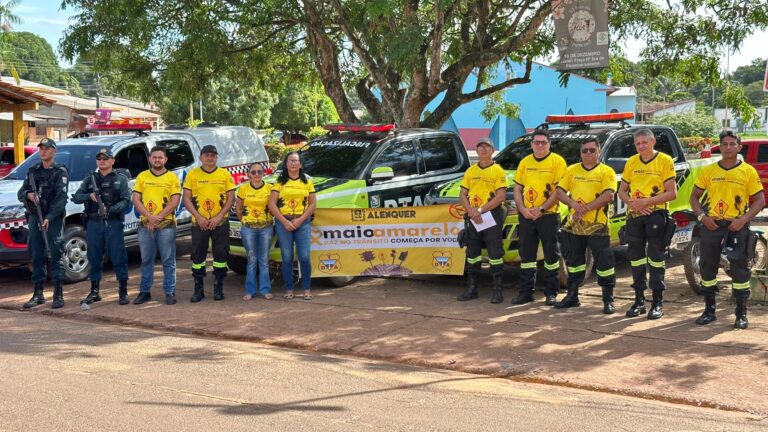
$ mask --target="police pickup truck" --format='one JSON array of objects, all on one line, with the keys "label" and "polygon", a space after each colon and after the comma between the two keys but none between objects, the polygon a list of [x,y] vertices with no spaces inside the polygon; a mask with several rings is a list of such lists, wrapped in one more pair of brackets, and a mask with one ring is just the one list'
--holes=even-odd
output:
[{"label": "police pickup truck", "polygon": [[[258,162],[268,166],[268,158],[261,139],[251,128],[230,126],[200,127],[194,129],[150,131],[150,125],[96,125],[88,125],[92,131],[58,143],[55,161],[67,167],[69,174],[69,197],[75,192],[80,184],[96,167],[95,156],[102,148],[109,148],[115,158],[114,168],[130,174],[129,184],[132,188],[137,175],[148,168],[148,152],[155,145],[165,146],[168,158],[166,168],[176,174],[182,183],[188,171],[200,165],[199,152],[204,145],[211,144],[217,147],[219,154],[219,165],[232,173],[236,184],[245,181],[249,163]],[[40,162],[39,154],[35,153],[19,165],[6,177],[0,180],[0,267],[9,267],[27,264],[30,260],[27,248],[28,232],[24,208],[17,198],[17,193],[30,167]],[[91,269],[86,253],[85,227],[82,216],[83,206],[70,202],[66,206],[64,238],[64,254],[65,282],[73,282],[85,279]],[[125,213],[124,232],[127,247],[137,245],[138,213],[131,204]],[[180,236],[188,232],[191,226],[191,216],[182,204],[176,212]],[[102,131],[130,133],[97,136]]]},{"label": "police pickup truck", "polygon": [[[671,156],[674,162],[678,192],[676,199],[670,203],[670,212],[689,208],[689,199],[697,174],[702,167],[716,162],[720,158],[712,158],[687,161],[685,153],[674,131],[670,127],[654,125],[629,125],[623,121],[635,117],[631,112],[593,115],[568,115],[548,116],[545,123],[537,127],[548,129],[551,141],[551,151],[561,155],[569,165],[580,161],[580,145],[586,138],[596,138],[601,148],[600,161],[610,166],[617,173],[617,185],[627,160],[636,153],[633,134],[640,127],[649,128],[656,137],[655,149]],[[513,197],[514,174],[521,160],[532,152],[531,143],[532,136],[530,133],[517,138],[493,158],[506,172],[509,187],[507,192],[508,210],[503,229],[505,255],[504,260],[507,264],[519,263],[518,246],[518,218]],[[425,204],[458,203],[460,181],[452,181],[437,186],[431,190]],[[627,207],[616,195],[610,210],[611,218],[610,229],[613,246],[619,245],[619,230],[625,225]],[[673,239],[673,245],[687,243],[692,239],[693,225],[678,228]],[[566,216],[568,209],[561,205],[562,217]],[[551,124],[562,124],[557,128],[550,128]],[[539,259],[544,259],[540,252]]]},{"label": "police pickup truck", "polygon": [[[317,208],[365,208],[422,206],[427,194],[434,185],[459,178],[470,165],[469,158],[460,137],[453,132],[425,129],[397,129],[393,124],[375,125],[359,125],[338,124],[325,126],[329,133],[310,142],[299,150],[303,170],[312,178],[317,194]],[[240,236],[240,223],[233,217],[230,222],[231,240],[229,267],[239,273],[245,273],[247,260]],[[270,257],[274,260],[279,260],[279,248],[273,248]],[[277,177],[270,177],[266,182],[274,182]]]}]

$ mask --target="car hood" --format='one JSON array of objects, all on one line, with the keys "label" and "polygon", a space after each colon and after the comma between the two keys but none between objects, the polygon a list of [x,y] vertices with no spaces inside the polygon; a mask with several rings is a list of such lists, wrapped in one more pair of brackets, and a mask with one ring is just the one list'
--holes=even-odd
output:
[{"label": "car hood", "polygon": [[23,181],[21,180],[0,180],[0,206],[5,206],[17,204],[17,205],[21,205],[17,197],[18,192],[22,185]]}]

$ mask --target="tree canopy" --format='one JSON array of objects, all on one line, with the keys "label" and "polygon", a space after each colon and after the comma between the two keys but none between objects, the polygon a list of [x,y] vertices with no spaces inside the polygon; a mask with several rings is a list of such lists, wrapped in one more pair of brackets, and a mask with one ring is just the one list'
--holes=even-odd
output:
[{"label": "tree canopy", "polygon": [[[104,0],[63,0],[62,6],[78,11],[65,33],[61,49],[69,60],[87,53],[99,70],[120,70],[146,99],[155,98],[166,88],[177,97],[189,98],[204,92],[207,83],[224,76],[239,84],[278,86],[318,78],[343,121],[359,120],[350,100],[360,100],[374,121],[395,120],[400,126],[440,127],[459,106],[514,85],[529,83],[531,61],[553,53],[555,48],[551,11],[566,0],[276,0],[247,1],[197,0],[182,2],[167,0],[120,2]],[[660,2],[652,0],[613,0],[609,8],[612,44],[636,37],[646,45],[641,52],[649,75],[671,74],[688,86],[700,80],[713,84],[720,83],[719,54],[722,48],[737,48],[751,32],[768,26],[768,4],[763,0],[687,0],[680,2]],[[519,62],[527,66],[523,75],[490,79],[494,65]],[[463,87],[472,74],[477,74],[477,87],[468,90]],[[440,97],[435,109],[423,116],[426,105]]]}]

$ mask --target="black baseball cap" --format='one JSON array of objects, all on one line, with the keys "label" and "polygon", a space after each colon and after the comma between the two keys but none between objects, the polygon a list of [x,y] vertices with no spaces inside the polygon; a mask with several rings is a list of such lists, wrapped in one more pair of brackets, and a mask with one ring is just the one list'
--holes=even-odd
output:
[{"label": "black baseball cap", "polygon": [[206,145],[202,147],[200,154],[212,153],[218,155],[218,152],[215,146],[213,145]]},{"label": "black baseball cap", "polygon": [[53,140],[49,138],[43,138],[39,143],[37,147],[43,147],[56,148],[56,142]]},{"label": "black baseball cap", "polygon": [[110,149],[108,148],[103,148],[99,150],[99,151],[96,155],[96,157],[100,157],[98,156],[102,155],[106,156],[111,159],[114,158],[114,157]]}]

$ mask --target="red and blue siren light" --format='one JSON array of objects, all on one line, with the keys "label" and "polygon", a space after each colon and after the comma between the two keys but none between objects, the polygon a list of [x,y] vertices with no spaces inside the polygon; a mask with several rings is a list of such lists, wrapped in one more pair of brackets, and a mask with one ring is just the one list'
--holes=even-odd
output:
[{"label": "red and blue siren light", "polygon": [[595,123],[600,123],[617,122],[634,119],[635,115],[631,112],[622,112],[620,113],[598,114],[576,115],[548,115],[545,120],[547,123],[568,124]]},{"label": "red and blue siren light", "polygon": [[95,123],[93,124],[87,124],[85,129],[88,131],[124,131],[128,132],[135,131],[148,131],[152,129],[152,125],[145,123],[128,124],[122,123]]},{"label": "red and blue siren light", "polygon": [[387,132],[395,130],[395,124],[362,124],[340,123],[335,124],[329,124],[324,126],[325,129],[331,132]]}]

